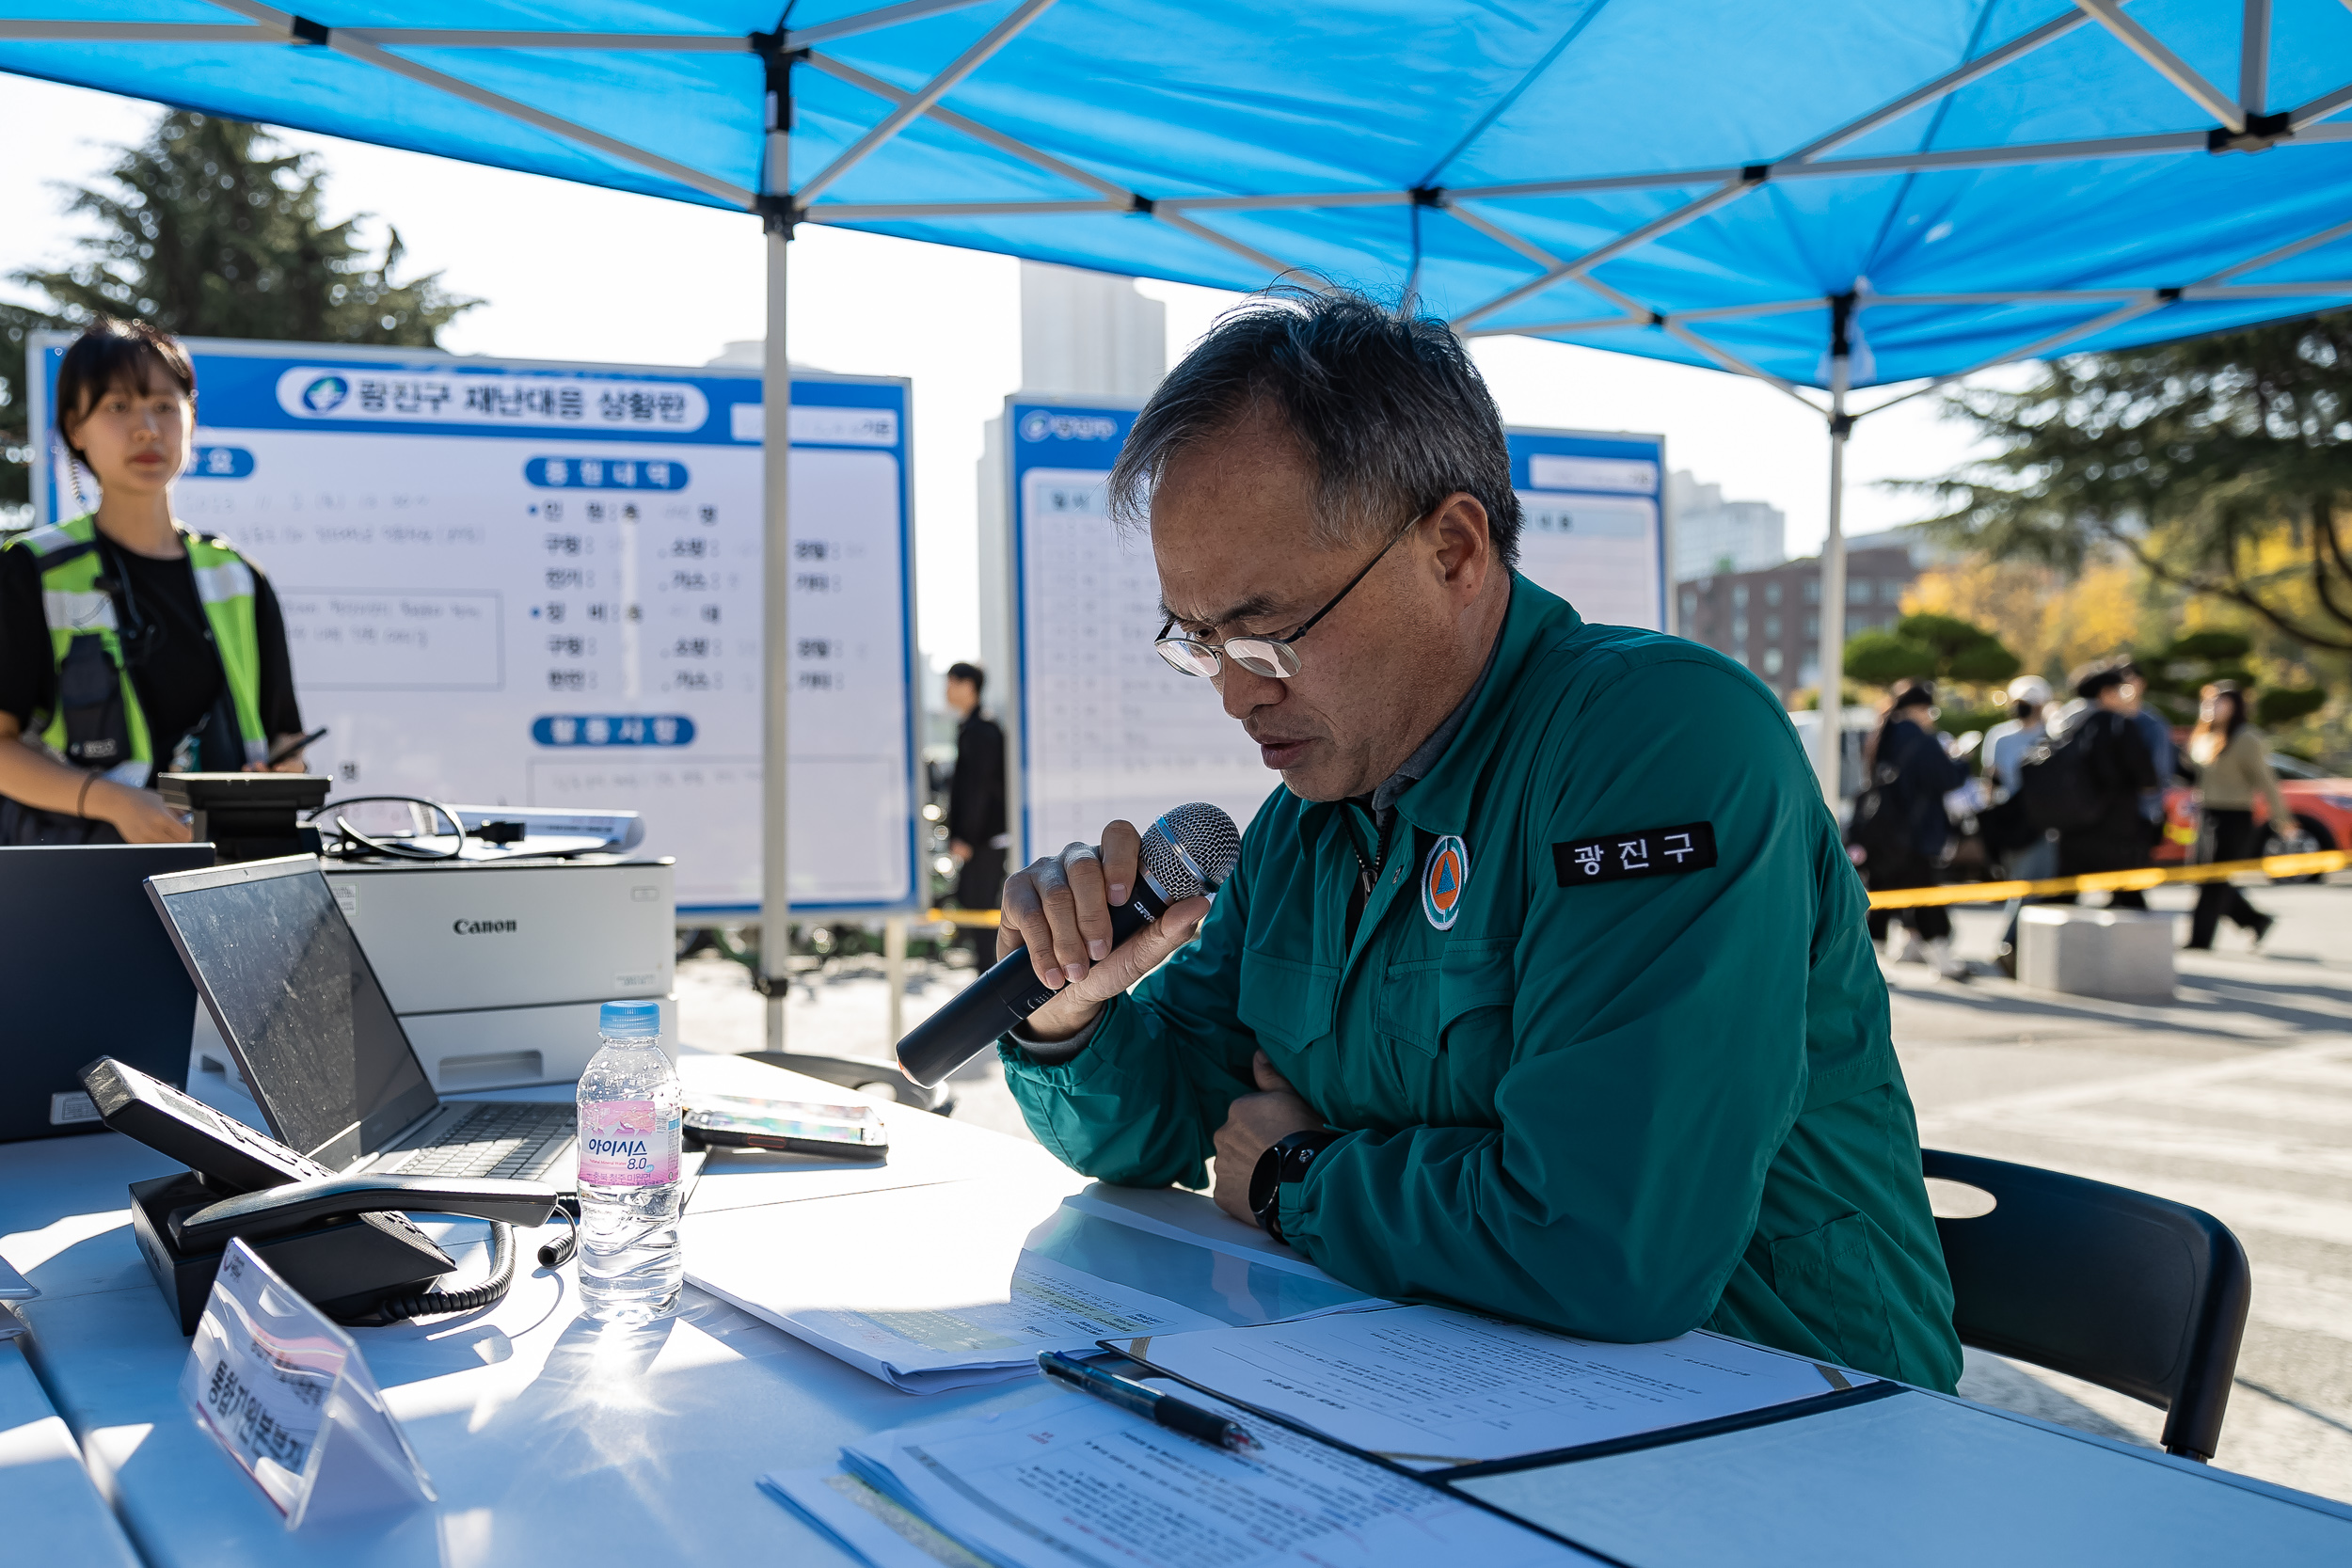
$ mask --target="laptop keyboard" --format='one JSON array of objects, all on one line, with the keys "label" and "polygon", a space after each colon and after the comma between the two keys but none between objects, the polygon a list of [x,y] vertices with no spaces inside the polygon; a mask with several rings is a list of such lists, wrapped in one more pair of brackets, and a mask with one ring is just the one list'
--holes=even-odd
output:
[{"label": "laptop keyboard", "polygon": [[506,1179],[529,1179],[551,1164],[577,1132],[577,1107],[566,1103],[525,1102],[482,1102],[474,1105],[435,1143],[374,1167],[380,1172],[407,1176],[481,1176]]}]

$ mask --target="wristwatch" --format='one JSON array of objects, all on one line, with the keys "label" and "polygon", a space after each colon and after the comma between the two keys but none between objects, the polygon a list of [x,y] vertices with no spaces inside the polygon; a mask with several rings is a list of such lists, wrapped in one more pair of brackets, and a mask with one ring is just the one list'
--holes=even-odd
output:
[{"label": "wristwatch", "polygon": [[1253,1171],[1248,1198],[1254,1218],[1276,1241],[1287,1242],[1279,1224],[1279,1195],[1282,1184],[1303,1180],[1317,1154],[1345,1134],[1333,1129],[1317,1129],[1290,1133],[1265,1148]]}]

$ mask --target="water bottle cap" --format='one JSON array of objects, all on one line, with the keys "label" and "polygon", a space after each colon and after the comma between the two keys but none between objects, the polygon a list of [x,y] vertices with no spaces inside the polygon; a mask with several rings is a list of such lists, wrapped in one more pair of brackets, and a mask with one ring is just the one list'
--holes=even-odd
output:
[{"label": "water bottle cap", "polygon": [[599,1008],[599,1033],[609,1037],[658,1037],[660,1032],[660,1009],[658,1001],[645,1000],[604,1002]]}]

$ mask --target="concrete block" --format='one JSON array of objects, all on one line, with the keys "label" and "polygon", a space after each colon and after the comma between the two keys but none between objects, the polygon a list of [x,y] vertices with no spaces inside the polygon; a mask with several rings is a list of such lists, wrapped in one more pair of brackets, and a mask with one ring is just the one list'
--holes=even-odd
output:
[{"label": "concrete block", "polygon": [[2174,916],[2169,913],[2055,906],[2028,906],[2020,911],[2016,977],[2020,984],[2036,989],[2122,1002],[2169,1004],[2174,997]]}]

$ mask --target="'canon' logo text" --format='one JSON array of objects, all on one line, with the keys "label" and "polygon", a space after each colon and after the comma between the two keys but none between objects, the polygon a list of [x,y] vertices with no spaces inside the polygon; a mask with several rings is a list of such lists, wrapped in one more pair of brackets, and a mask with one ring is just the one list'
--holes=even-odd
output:
[{"label": "'canon' logo text", "polygon": [[512,933],[517,930],[517,922],[512,919],[501,920],[472,921],[460,919],[453,922],[453,932],[462,935]]}]

